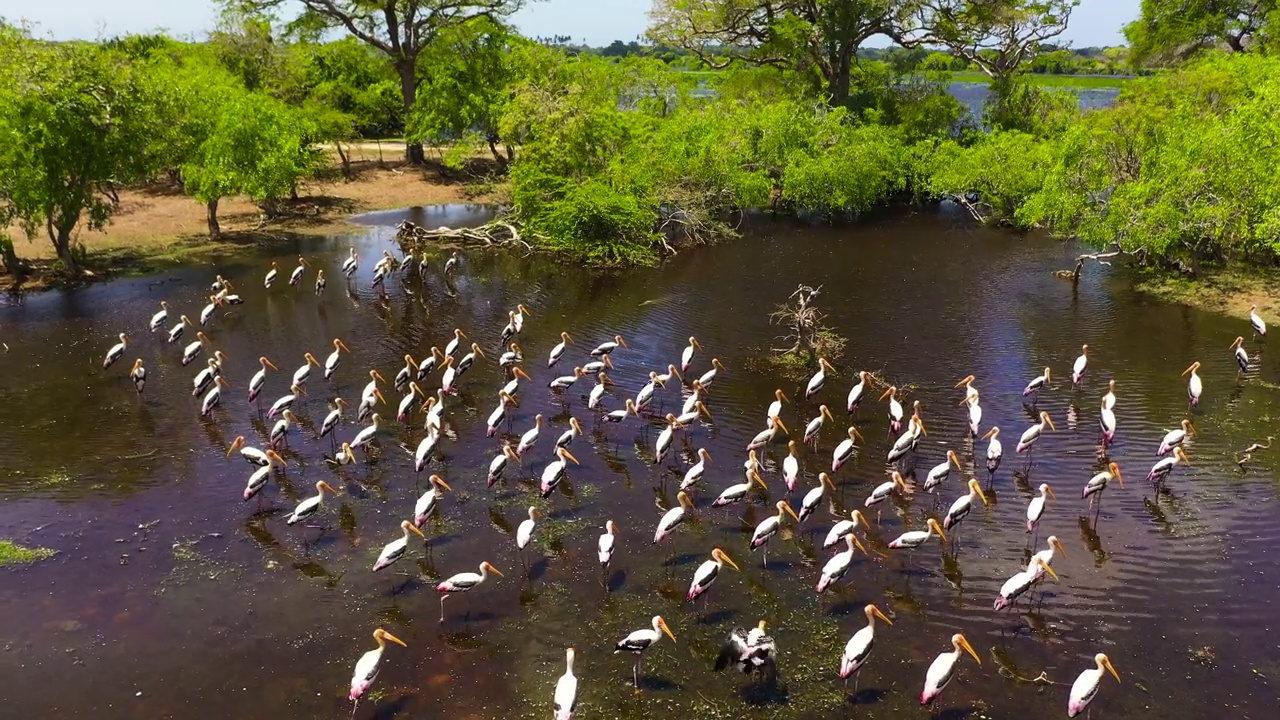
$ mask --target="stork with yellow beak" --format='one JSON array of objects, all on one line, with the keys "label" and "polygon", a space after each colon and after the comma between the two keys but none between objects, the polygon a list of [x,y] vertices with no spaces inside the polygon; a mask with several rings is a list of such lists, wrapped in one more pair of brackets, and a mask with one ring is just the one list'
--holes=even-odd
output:
[{"label": "stork with yellow beak", "polygon": [[803,441],[807,444],[811,442],[816,446],[818,435],[824,424],[824,419],[829,419],[834,423],[834,419],[827,405],[820,405],[818,416],[810,420],[805,429],[803,437]]},{"label": "stork with yellow beak", "polygon": [[1088,707],[1097,696],[1105,671],[1109,673],[1120,683],[1120,677],[1107,656],[1101,652],[1094,656],[1095,667],[1083,671],[1074,682],[1070,692],[1068,706],[1068,717],[1073,718],[1086,711]]},{"label": "stork with yellow beak", "polygon": [[960,388],[962,385],[965,389],[965,397],[961,404],[970,403],[977,399],[979,392],[972,384],[975,380],[975,376],[971,374],[956,383],[953,388]]},{"label": "stork with yellow beak", "polygon": [[820,578],[815,587],[815,591],[820,595],[840,580],[847,572],[852,563],[855,549],[861,550],[866,554],[866,550],[852,532],[844,536],[847,546],[846,550],[836,554],[825,563]]},{"label": "stork with yellow beak", "polygon": [[556,458],[544,468],[541,479],[540,492],[543,499],[549,496],[567,475],[567,462],[571,461],[575,464],[581,464],[566,448],[557,446],[554,452]]},{"label": "stork with yellow beak", "polygon": [[306,267],[310,265],[304,257],[299,256],[298,259],[299,264],[292,272],[289,281],[289,285],[295,287],[299,284],[304,274]]},{"label": "stork with yellow beak", "polygon": [[767,517],[757,525],[749,542],[749,546],[752,551],[763,548],[763,563],[767,568],[767,544],[771,538],[778,534],[782,526],[784,516],[788,514],[799,523],[799,518],[786,501],[778,501],[775,505],[778,514]]},{"label": "stork with yellow beak", "polygon": [[613,352],[619,347],[629,349],[625,341],[621,335],[615,335],[613,341],[609,341],[602,343],[592,350],[590,354],[595,357],[607,355]]},{"label": "stork with yellow beak", "polygon": [[550,368],[557,364],[564,354],[567,348],[567,344],[571,343],[572,339],[569,333],[562,331],[560,334],[561,341],[553,347],[549,354],[547,367]]},{"label": "stork with yellow beak", "polygon": [[134,383],[136,391],[140,396],[145,388],[146,380],[146,370],[140,358],[136,358],[129,375],[130,380]]},{"label": "stork with yellow beak", "polygon": [[1038,441],[1043,434],[1046,425],[1052,430],[1057,431],[1048,413],[1043,411],[1039,414],[1040,422],[1032,425],[1023,433],[1016,447],[1016,452],[1020,454],[1029,451],[1034,444]]},{"label": "stork with yellow beak", "polygon": [[[378,647],[363,654],[356,664],[351,683],[349,699],[358,705],[359,699],[365,694],[375,681],[379,673],[379,664],[388,641],[404,647],[408,647],[403,641],[378,627],[373,633],[373,637]],[[353,706],[353,717],[355,711]]]},{"label": "stork with yellow beak", "polygon": [[756,435],[746,446],[747,451],[765,447],[774,441],[779,429],[789,435],[788,429],[779,416],[772,416],[770,426]]},{"label": "stork with yellow beak", "polygon": [[659,642],[663,634],[667,635],[674,644],[676,638],[665,621],[661,616],[653,616],[652,621],[652,629],[647,628],[634,631],[615,644],[614,654],[625,652],[633,653],[636,659],[633,668],[633,680],[635,688],[639,692],[639,676],[642,671],[644,653]]},{"label": "stork with yellow beak", "polygon": [[1072,380],[1073,385],[1077,386],[1082,382],[1088,363],[1088,352],[1089,346],[1085,343],[1081,349],[1081,353],[1073,363]]},{"label": "stork with yellow beak", "polygon": [[707,464],[711,463],[711,454],[704,448],[699,448],[696,454],[699,460],[687,470],[681,482],[679,489],[686,490],[693,486],[704,476]]},{"label": "stork with yellow beak", "polygon": [[807,492],[802,501],[801,508],[797,518],[797,523],[801,523],[816,512],[825,496],[825,492],[828,487],[834,492],[836,488],[830,476],[822,471],[819,475],[819,482],[817,486]]},{"label": "stork with yellow beak", "polygon": [[1027,510],[1027,533],[1034,532],[1037,528],[1046,508],[1048,499],[1052,498],[1056,501],[1056,497],[1050,487],[1047,483],[1042,483],[1039,487],[1039,495],[1032,499],[1029,504]]},{"label": "stork with yellow beak", "polygon": [[666,418],[666,425],[658,436],[655,445],[655,464],[661,464],[674,442],[674,434],[677,429],[682,429],[685,427],[673,413],[667,413]]},{"label": "stork with yellow beak", "polygon": [[825,359],[820,357],[818,360],[819,364],[819,369],[811,378],[806,387],[805,398],[811,398],[823,389],[826,379],[826,371],[830,371],[833,375],[837,370]]},{"label": "stork with yellow beak", "polygon": [[224,377],[218,374],[215,378],[214,387],[206,394],[203,400],[200,415],[202,417],[206,417],[211,413],[213,409],[220,405],[222,388],[229,386]]},{"label": "stork with yellow beak", "polygon": [[291,409],[294,403],[298,397],[304,394],[303,388],[295,384],[290,389],[290,394],[280,397],[269,409],[267,415],[267,419],[272,419],[275,415],[280,413],[287,409]]},{"label": "stork with yellow beak", "polygon": [[308,352],[303,354],[305,362],[301,367],[297,369],[293,375],[292,385],[304,387],[310,376],[312,366],[318,367],[322,367],[312,354]]},{"label": "stork with yellow beak", "polygon": [[181,363],[184,367],[194,360],[204,349],[205,344],[210,343],[209,338],[201,331],[197,331],[196,336],[196,341],[188,344],[184,350]]},{"label": "stork with yellow beak", "polygon": [[790,402],[782,389],[776,389],[774,394],[775,398],[768,407],[766,414],[766,427],[772,427],[773,418],[780,416],[784,402]]},{"label": "stork with yellow beak", "polygon": [[108,368],[122,357],[127,347],[129,339],[126,333],[120,333],[118,336],[119,342],[111,347],[105,356],[102,367],[106,369]]},{"label": "stork with yellow beak", "polygon": [[868,524],[866,519],[859,509],[856,509],[851,512],[849,520],[842,520],[837,522],[831,529],[827,535],[823,543],[823,548],[829,548],[834,546],[843,536],[853,532],[857,528]]},{"label": "stork with yellow beak", "polygon": [[904,411],[903,407],[897,398],[897,390],[896,386],[890,386],[880,397],[881,401],[888,399],[888,414],[891,432],[899,434],[902,430],[902,424],[904,417]]},{"label": "stork with yellow beak", "polygon": [[853,635],[846,645],[842,657],[838,675],[846,681],[851,675],[855,677],[854,697],[857,695],[857,688],[858,674],[868,659],[873,647],[876,622],[877,618],[892,627],[892,621],[881,612],[878,607],[873,604],[867,604],[864,609],[868,624]]},{"label": "stork with yellow beak", "polygon": [[929,667],[926,676],[926,681],[921,696],[921,704],[927,706],[931,705],[954,678],[956,673],[956,667],[962,655],[962,651],[967,652],[981,666],[981,661],[976,652],[963,635],[958,633],[952,636],[952,651],[940,654]]},{"label": "stork with yellow beak", "polygon": [[1089,498],[1092,506],[1096,495],[1099,500],[1102,492],[1107,488],[1110,480],[1114,479],[1120,483],[1121,488],[1123,488],[1123,481],[1120,469],[1117,463],[1112,462],[1108,464],[1108,469],[1096,474],[1088,481],[1081,494],[1082,499]]},{"label": "stork with yellow beak", "polygon": [[324,366],[324,377],[326,380],[330,379],[336,370],[341,360],[340,351],[350,352],[341,339],[336,338],[332,341],[334,349],[332,353],[328,356]]},{"label": "stork with yellow beak", "polygon": [[922,487],[925,492],[929,492],[938,487],[949,478],[952,463],[958,471],[962,469],[958,456],[953,450],[947,450],[947,460],[931,469],[928,473]]},{"label": "stork with yellow beak", "polygon": [[1189,375],[1188,386],[1188,396],[1191,407],[1197,406],[1203,393],[1203,383],[1197,372],[1201,365],[1200,361],[1195,361],[1182,374],[1184,377]]},{"label": "stork with yellow beak", "polygon": [[692,501],[684,491],[678,491],[677,496],[678,502],[676,506],[668,510],[659,521],[654,536],[653,543],[656,544],[666,538],[693,513],[694,505]]},{"label": "stork with yellow beak", "polygon": [[451,491],[452,489],[439,474],[432,474],[429,478],[429,485],[427,489],[419,498],[415,504],[413,524],[420,529],[437,510],[443,498],[443,491]]},{"label": "stork with yellow beak", "polygon": [[1242,345],[1243,341],[1243,337],[1237,337],[1230,348],[1234,351],[1233,354],[1241,373],[1248,373],[1250,359],[1248,353],[1244,350]]},{"label": "stork with yellow beak", "polygon": [[752,470],[747,473],[747,481],[729,486],[712,502],[712,507],[722,507],[739,502],[747,496],[751,489],[751,485],[753,481],[767,491],[767,486],[756,470]]},{"label": "stork with yellow beak", "polygon": [[448,578],[436,586],[436,591],[441,594],[440,604],[441,610],[440,622],[444,623],[444,601],[452,594],[468,592],[476,588],[488,579],[489,573],[504,576],[498,569],[487,561],[480,563],[480,573],[465,572],[456,574]]},{"label": "stork with yellow beak", "polygon": [[950,507],[943,521],[943,529],[952,530],[969,515],[972,509],[974,500],[980,498],[984,507],[989,504],[978,480],[970,479],[968,483],[969,493],[957,499]]},{"label": "stork with yellow beak", "polygon": [[1049,367],[1045,367],[1043,374],[1032,379],[1024,389],[1023,396],[1035,396],[1033,400],[1038,400],[1038,392],[1043,389],[1049,387],[1051,380],[1051,371]]},{"label": "stork with yellow beak", "polygon": [[717,376],[717,372],[727,372],[727,369],[718,358],[713,358],[711,362],[712,368],[698,378],[698,382],[704,388],[709,388]]},{"label": "stork with yellow beak", "polygon": [[831,472],[837,472],[841,466],[853,457],[855,446],[855,442],[863,440],[857,428],[851,425],[847,431],[848,437],[840,442],[833,450]]},{"label": "stork with yellow beak", "polygon": [[680,371],[687,373],[694,355],[695,349],[702,352],[702,348],[696,337],[690,336],[688,340],[689,344],[682,350]]},{"label": "stork with yellow beak", "polygon": [[862,399],[865,395],[871,376],[867,371],[859,371],[858,375],[859,380],[851,389],[847,398],[847,412],[851,414],[857,411]]},{"label": "stork with yellow beak", "polygon": [[258,399],[265,385],[266,371],[268,367],[278,371],[278,368],[265,356],[261,356],[259,360],[261,367],[259,371],[251,378],[249,385],[248,402],[253,403]]},{"label": "stork with yellow beak", "polygon": [[720,574],[726,564],[735,570],[740,571],[736,563],[721,549],[717,547],[711,551],[711,559],[702,563],[696,571],[687,594],[687,601],[692,602],[707,592]]}]

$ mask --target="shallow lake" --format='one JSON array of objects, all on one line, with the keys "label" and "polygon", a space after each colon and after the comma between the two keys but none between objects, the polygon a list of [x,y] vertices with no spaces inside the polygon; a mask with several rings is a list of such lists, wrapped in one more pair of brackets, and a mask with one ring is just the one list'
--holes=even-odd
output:
[{"label": "shallow lake", "polygon": [[[348,718],[351,668],[380,625],[408,643],[387,649],[381,675],[356,717],[546,718],[566,646],[576,646],[581,717],[924,718],[918,700],[928,663],[963,631],[984,662],[966,659],[939,702],[946,718],[1063,717],[1070,683],[1099,650],[1110,655],[1124,682],[1104,682],[1094,718],[1266,717],[1275,712],[1280,655],[1275,636],[1280,524],[1276,477],[1280,449],[1259,452],[1241,473],[1232,453],[1273,432],[1280,354],[1250,337],[1247,323],[1158,302],[1131,290],[1124,269],[1089,263],[1078,286],[1052,276],[1080,251],[1069,243],[972,227],[960,215],[923,213],[839,228],[759,223],[741,240],[680,255],[660,268],[610,274],[511,251],[468,250],[450,285],[433,258],[425,283],[393,277],[385,303],[370,286],[373,261],[393,245],[391,225],[406,215],[427,226],[482,221],[483,208],[435,208],[367,217],[367,232],[149,277],[36,296],[0,311],[0,333],[11,349],[0,357],[0,536],[59,551],[53,560],[0,572],[0,698],[10,718]],[[815,517],[770,542],[767,568],[746,546],[752,529],[786,493],[780,470],[785,442],[766,451],[768,491],[725,511],[709,507],[722,488],[741,481],[746,442],[761,429],[776,387],[789,395],[782,419],[798,435],[823,401],[834,411],[814,449],[802,449],[796,508],[846,432],[845,397],[858,370],[876,371],[920,402],[928,431],[912,459],[912,490],[868,513],[867,547],[836,592],[815,594],[826,531],[886,479],[886,404],[867,401],[854,419],[866,439]],[[454,487],[407,559],[381,574],[369,570],[426,483],[402,448],[423,438],[423,415],[398,425],[389,382],[377,461],[334,470],[322,462],[330,443],[315,436],[332,396],[355,400],[373,367],[391,381],[407,352],[420,360],[457,327],[489,354],[461,378],[461,395],[445,399],[448,433],[430,466]],[[585,405],[591,378],[560,395],[546,386],[615,334],[624,336],[604,405],[615,410],[698,336],[691,376],[725,363],[706,400],[714,420],[678,433],[675,458],[652,464],[658,421],[601,422]],[[287,451],[288,468],[257,502],[240,500],[251,467],[224,452],[237,434],[263,448],[269,425],[244,395],[260,354],[272,359],[263,406],[288,392],[288,378],[309,350],[323,361],[337,336],[350,348],[330,383],[313,371]],[[767,317],[801,283],[823,286],[817,302],[849,344],[818,399],[756,361],[783,333]],[[191,379],[205,359],[181,368],[179,347],[146,329],[162,298],[178,313],[197,316],[216,272],[230,278],[246,302],[218,314],[205,331],[228,356],[224,405],[201,421]],[[485,471],[499,444],[483,427],[500,387],[499,333],[517,302],[531,309],[520,338],[528,374],[510,432],[517,438],[540,412],[550,422],[522,465],[489,490]],[[968,438],[957,380],[972,372],[982,396],[983,428],[1001,426],[1006,458],[989,482],[989,506],[974,511],[947,547],[935,539],[911,554],[886,549],[888,541],[942,514],[970,476],[987,483],[983,442]],[[781,652],[774,686],[711,668],[726,633],[766,618]],[[1199,359],[1206,392],[1193,417],[1198,431],[1160,496],[1144,480],[1161,437],[1188,414],[1184,368]],[[992,611],[998,589],[1052,533],[1066,548],[1052,563],[1060,578],[1010,612]],[[1079,491],[1101,466],[1097,406],[1110,378],[1116,380],[1118,435],[1109,452],[1128,482],[1107,489],[1096,515]],[[714,457],[695,495],[697,517],[656,548],[651,536],[698,447]],[[855,694],[836,677],[840,654],[872,601],[889,615]],[[612,655],[613,643],[658,614],[666,617],[679,642],[663,641],[647,655],[642,694],[632,692],[630,658]],[[1038,401],[1058,427],[1038,442],[1031,465],[1012,448],[1035,414],[1023,405],[1022,387],[1048,364],[1056,380]],[[546,503],[532,487],[572,415],[587,429],[570,447],[581,463]],[[442,625],[434,583],[489,560],[506,575],[448,602]],[[346,490],[327,502],[326,533],[283,522],[320,479]],[[683,599],[695,569],[717,545],[738,562],[696,607]],[[596,538],[608,518],[620,525],[620,550],[605,577],[595,561]],[[326,295],[312,294],[313,268],[297,292],[283,281],[302,252],[330,278]],[[1034,540],[1025,530],[1026,506],[1044,481],[1057,491]],[[953,448],[964,466],[933,496],[918,484]],[[546,510],[529,551],[517,553],[513,533],[531,503]],[[122,362],[103,372],[101,358],[121,331],[134,338]],[[1243,334],[1254,368],[1239,382],[1229,344]],[[1083,386],[1072,389],[1068,371],[1084,342],[1092,349]],[[134,357],[143,358],[151,375],[140,399],[125,376]],[[563,329],[578,341],[553,371],[545,359]],[[364,259],[349,287],[337,269],[352,243]],[[680,388],[660,389],[654,408],[679,411]],[[261,282],[273,259],[284,277],[268,291]],[[349,441],[358,430],[351,412],[338,434]]]}]

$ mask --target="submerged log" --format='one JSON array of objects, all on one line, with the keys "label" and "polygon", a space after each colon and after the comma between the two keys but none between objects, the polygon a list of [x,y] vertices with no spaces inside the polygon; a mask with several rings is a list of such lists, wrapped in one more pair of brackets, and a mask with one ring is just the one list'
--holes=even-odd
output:
[{"label": "submerged log", "polygon": [[397,238],[403,250],[416,250],[425,246],[475,245],[496,246],[508,244],[519,244],[530,250],[534,250],[523,238],[517,225],[511,222],[497,220],[476,227],[456,228],[441,226],[434,229],[427,229],[407,220],[397,225]]}]

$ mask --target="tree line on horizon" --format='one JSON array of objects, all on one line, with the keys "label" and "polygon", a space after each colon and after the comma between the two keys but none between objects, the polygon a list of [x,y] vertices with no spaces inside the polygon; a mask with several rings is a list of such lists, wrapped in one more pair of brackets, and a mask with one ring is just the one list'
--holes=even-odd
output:
[{"label": "tree line on horizon", "polygon": [[[510,214],[538,244],[607,264],[653,263],[677,240],[699,242],[732,235],[736,216],[749,207],[838,220],[897,202],[950,199],[982,221],[1048,229],[1101,245],[1117,244],[1146,262],[1193,271],[1205,260],[1276,261],[1280,226],[1262,179],[1274,146],[1254,139],[1274,134],[1279,65],[1270,55],[1272,1],[1260,3],[1143,1],[1141,17],[1124,28],[1131,47],[1084,53],[1056,45],[1077,0],[657,0],[645,40],[585,50],[564,37],[529,39],[512,30],[508,20],[527,0],[398,0],[383,6],[357,0],[223,0],[221,25],[203,42],[183,42],[155,34],[93,42],[41,42],[19,27],[0,27],[0,132],[0,220],[30,237],[47,236],[67,271],[80,265],[74,231],[108,224],[122,187],[166,177],[207,208],[210,235],[219,234],[218,202],[229,196],[248,195],[269,215],[323,164],[321,146],[336,147],[345,168],[344,143],[362,137],[404,136],[408,163],[424,161],[424,146],[440,147],[444,161],[458,164],[478,147],[488,152],[509,189]],[[1073,71],[1086,60],[1118,68],[1162,68],[1154,77],[1130,82],[1112,109],[1084,113],[1071,95],[1034,86],[1028,73]],[[946,73],[967,68],[988,76],[992,92],[981,119],[971,116],[946,91]],[[874,36],[889,36],[897,46],[883,50],[864,46]],[[6,268],[15,267],[14,244],[0,237]],[[708,82],[687,69],[717,69]]]}]

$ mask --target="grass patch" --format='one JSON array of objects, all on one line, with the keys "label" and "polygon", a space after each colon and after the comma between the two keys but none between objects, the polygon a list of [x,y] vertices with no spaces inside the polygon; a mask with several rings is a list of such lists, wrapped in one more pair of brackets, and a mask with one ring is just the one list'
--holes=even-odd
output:
[{"label": "grass patch", "polygon": [[11,540],[0,540],[0,567],[6,567],[31,564],[51,558],[58,553],[54,550],[40,547],[30,548],[20,545]]},{"label": "grass patch", "polygon": [[1165,301],[1186,305],[1247,320],[1252,305],[1257,305],[1259,314],[1265,319],[1280,318],[1280,273],[1273,270],[1233,267],[1206,271],[1196,278],[1164,274],[1151,274],[1138,278],[1137,289]]}]

